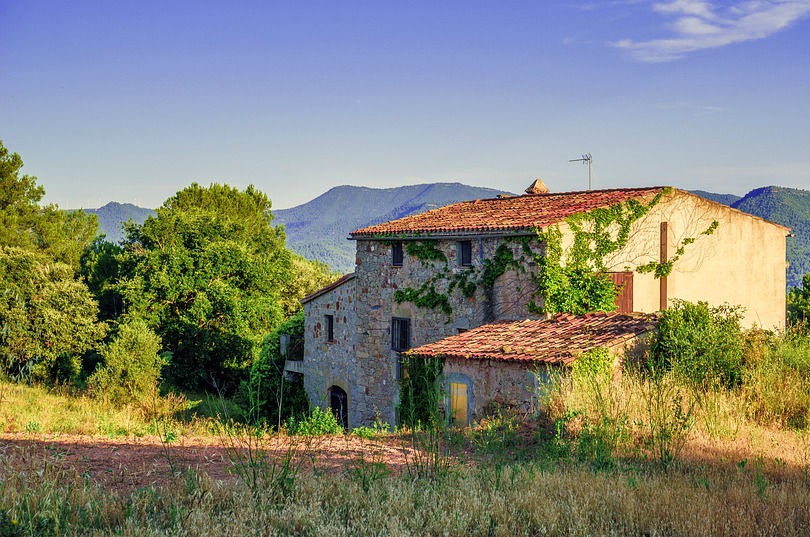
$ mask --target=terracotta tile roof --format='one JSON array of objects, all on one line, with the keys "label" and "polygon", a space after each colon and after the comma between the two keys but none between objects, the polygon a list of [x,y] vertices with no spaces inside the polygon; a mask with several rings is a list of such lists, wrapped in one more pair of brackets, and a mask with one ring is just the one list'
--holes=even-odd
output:
[{"label": "terracotta tile roof", "polygon": [[582,353],[599,346],[611,347],[627,341],[654,328],[657,321],[654,314],[591,313],[583,316],[576,316],[568,314],[558,314],[550,319],[494,322],[436,342],[411,349],[405,355],[429,358],[433,357],[526,362],[569,363]]},{"label": "terracotta tile roof", "polygon": [[301,303],[303,304],[312,300],[342,285],[355,277],[355,273],[348,273],[340,278],[334,282],[325,286],[310,294],[301,299]]},{"label": "terracotta tile roof", "polygon": [[646,200],[663,191],[665,187],[647,187],[528,195],[505,198],[485,199],[456,203],[415,215],[355,230],[350,235],[355,238],[366,236],[418,233],[464,232],[487,231],[526,230],[545,227],[561,221],[571,215],[633,199]]}]

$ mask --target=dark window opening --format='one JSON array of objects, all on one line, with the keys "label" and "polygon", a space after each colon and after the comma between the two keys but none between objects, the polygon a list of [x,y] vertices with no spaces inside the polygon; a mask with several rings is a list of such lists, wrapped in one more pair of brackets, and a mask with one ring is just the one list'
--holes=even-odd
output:
[{"label": "dark window opening", "polygon": [[404,257],[403,252],[403,245],[401,241],[393,243],[392,250],[392,266],[402,266]]},{"label": "dark window opening", "polygon": [[404,351],[410,349],[410,319],[394,317],[392,318],[391,335],[391,346],[394,351]]},{"label": "dark window opening", "polygon": [[326,333],[327,341],[334,341],[334,315],[325,315]]},{"label": "dark window opening", "polygon": [[329,390],[330,408],[337,420],[342,426],[344,429],[348,429],[348,397],[346,392],[341,388],[337,386],[332,386]]},{"label": "dark window opening", "polygon": [[472,245],[471,241],[459,241],[458,243],[457,250],[458,264],[462,266],[472,266]]}]

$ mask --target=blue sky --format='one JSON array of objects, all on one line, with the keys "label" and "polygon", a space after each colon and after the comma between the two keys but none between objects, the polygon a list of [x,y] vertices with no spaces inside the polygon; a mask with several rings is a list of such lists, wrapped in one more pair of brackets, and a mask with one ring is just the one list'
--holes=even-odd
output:
[{"label": "blue sky", "polygon": [[444,180],[519,191],[539,176],[556,192],[587,187],[587,167],[567,160],[592,153],[595,188],[670,184],[677,187],[740,194],[768,183],[810,189],[810,0],[725,2],[616,0],[595,1],[273,2],[63,2],[0,0],[0,141],[24,157],[26,173],[37,176],[47,192],[46,200],[64,207],[96,207],[113,200],[154,207],[191,182],[258,186],[280,209],[300,204],[339,184],[385,187]]}]

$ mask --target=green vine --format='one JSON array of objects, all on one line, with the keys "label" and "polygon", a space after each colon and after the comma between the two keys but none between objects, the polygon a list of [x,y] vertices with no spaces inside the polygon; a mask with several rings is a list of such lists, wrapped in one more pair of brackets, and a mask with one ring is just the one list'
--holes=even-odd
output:
[{"label": "green vine", "polygon": [[[453,313],[449,295],[457,290],[466,298],[472,297],[481,286],[486,296],[490,298],[496,279],[511,268],[525,272],[526,257],[531,258],[535,255],[531,248],[532,236],[519,236],[507,238],[507,242],[520,242],[523,256],[515,260],[512,250],[505,242],[498,246],[492,258],[483,260],[483,269],[469,267],[459,272],[451,270],[446,255],[431,241],[413,241],[405,243],[405,252],[418,259],[425,265],[438,262],[444,262],[444,266],[432,277],[416,289],[408,287],[396,290],[393,297],[397,303],[409,302],[420,308],[439,309],[448,316]],[[447,294],[438,291],[436,285],[443,281],[447,282]]]},{"label": "green vine", "polygon": [[[656,279],[660,279],[669,276],[675,264],[685,252],[685,247],[695,242],[696,238],[692,237],[687,237],[682,239],[673,256],[666,261],[660,262],[653,261],[641,266],[637,267],[636,271],[640,273],[648,273],[653,272]],[[712,235],[719,225],[718,220],[714,220],[706,229],[699,234],[705,236]]]},{"label": "green vine", "polygon": [[529,305],[530,311],[537,313],[552,313],[565,312],[579,315],[595,311],[613,311],[618,290],[608,275],[604,262],[605,257],[618,251],[627,244],[633,223],[648,213],[669,190],[665,189],[646,204],[631,199],[625,202],[570,216],[565,220],[573,234],[573,244],[567,252],[562,251],[562,233],[558,225],[551,226],[536,233],[545,246],[545,253],[536,256],[538,270],[534,277],[538,295],[543,297],[543,303],[539,305],[533,301]]},{"label": "green vine", "polygon": [[406,288],[394,291],[394,299],[397,303],[410,302],[418,307],[432,309],[438,308],[444,313],[449,315],[453,312],[447,295],[440,293],[436,290],[433,279],[424,283],[419,289]]},{"label": "green vine", "polygon": [[447,262],[447,259],[444,253],[438,249],[434,242],[430,241],[408,241],[405,245],[405,250],[409,255],[418,259],[424,264],[432,262],[441,261]]}]

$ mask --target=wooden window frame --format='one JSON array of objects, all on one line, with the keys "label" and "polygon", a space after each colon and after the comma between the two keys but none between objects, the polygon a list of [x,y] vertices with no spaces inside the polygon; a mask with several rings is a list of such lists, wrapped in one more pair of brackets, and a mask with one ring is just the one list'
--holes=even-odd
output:
[{"label": "wooden window frame", "polygon": [[408,350],[411,346],[411,318],[392,317],[391,324],[391,347],[393,351],[402,352]]},{"label": "wooden window frame", "polygon": [[472,266],[472,240],[462,240],[457,242],[457,262],[459,266],[467,267]]},{"label": "wooden window frame", "polygon": [[325,322],[326,328],[325,332],[326,336],[328,342],[335,342],[334,333],[334,315],[327,314],[323,317],[325,317]]},{"label": "wooden window frame", "polygon": [[404,257],[404,250],[402,241],[397,241],[392,244],[392,266],[396,267],[400,267],[403,265]]}]

